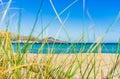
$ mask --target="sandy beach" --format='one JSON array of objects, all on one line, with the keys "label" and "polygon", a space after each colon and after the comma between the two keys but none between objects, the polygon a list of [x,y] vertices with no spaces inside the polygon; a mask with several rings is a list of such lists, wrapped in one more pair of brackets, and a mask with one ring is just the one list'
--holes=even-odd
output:
[{"label": "sandy beach", "polygon": [[[90,75],[92,75],[89,77],[93,78],[94,74],[94,72],[97,72],[97,79],[105,78],[108,74],[109,76],[109,74],[114,67],[116,63],[116,61],[114,60],[116,60],[118,55],[116,54],[92,54],[89,53],[85,54],[53,54],[55,55],[51,54],[28,54],[28,60],[31,61],[35,60],[38,61],[43,58],[47,60],[51,58],[49,57],[52,57],[52,65],[54,66],[58,66],[63,63],[64,63],[65,70],[72,64],[74,64],[75,68],[80,62],[81,64],[80,68],[81,67],[82,74],[84,74],[84,73],[86,69],[87,68],[88,68],[88,72],[91,68],[93,64],[95,66],[93,70]],[[120,61],[117,62],[117,67],[115,69],[115,73],[119,74],[116,72],[120,71]],[[78,69],[78,72],[77,70],[75,78],[79,79],[81,78],[80,76],[80,72],[79,74],[80,69]],[[118,77],[115,78],[118,79]]]}]

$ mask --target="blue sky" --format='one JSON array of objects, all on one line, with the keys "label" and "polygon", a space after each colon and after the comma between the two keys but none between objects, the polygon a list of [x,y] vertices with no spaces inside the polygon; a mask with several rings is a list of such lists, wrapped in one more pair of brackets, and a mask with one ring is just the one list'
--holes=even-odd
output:
[{"label": "blue sky", "polygon": [[[79,39],[83,32],[85,32],[85,40],[89,42],[92,42],[104,35],[105,35],[105,32],[108,28],[114,21],[119,14],[120,8],[120,0],[78,0],[78,1],[63,13],[60,17],[63,23],[67,16],[67,19],[64,25],[65,30],[66,30],[70,37],[71,41],[74,41],[72,42],[79,40]],[[9,13],[11,18],[10,22],[10,26],[9,29],[14,33],[18,32],[17,31],[17,27],[19,16],[19,10],[23,11],[22,12],[21,23],[21,34],[24,35],[29,35],[35,20],[36,15],[40,6],[42,0],[12,0],[12,3],[10,7],[11,8],[8,13]],[[56,15],[50,3],[50,0],[44,0],[40,15],[35,29],[33,35],[37,36],[42,29],[42,25],[43,27],[44,28],[55,16],[56,18]],[[50,24],[48,28],[44,31],[44,37],[49,37],[47,36],[55,37],[59,39],[68,41],[68,37],[64,29],[61,29],[59,34],[57,36],[56,34],[57,30],[62,26],[57,18],[55,21]],[[120,37],[120,19],[118,18],[117,22],[114,23],[111,28],[109,34],[108,32],[104,39],[105,42],[117,42]],[[59,13],[70,4],[76,0],[52,0],[53,3],[58,13]],[[0,29],[5,29],[4,25],[7,23],[7,15],[5,21],[6,21],[3,25],[3,27],[0,27]],[[4,3],[10,1],[8,0],[3,0]],[[1,9],[1,5],[0,7]],[[40,37],[41,39],[41,36]]]}]

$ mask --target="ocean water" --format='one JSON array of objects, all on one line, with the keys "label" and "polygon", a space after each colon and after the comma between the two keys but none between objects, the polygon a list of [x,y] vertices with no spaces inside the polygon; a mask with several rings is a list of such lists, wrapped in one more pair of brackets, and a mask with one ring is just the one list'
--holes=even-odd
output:
[{"label": "ocean water", "polygon": [[[34,53],[40,53],[44,54],[49,53],[58,54],[62,53],[60,54],[69,53],[84,53],[88,52],[93,53],[98,53],[98,49],[99,50],[103,53],[119,53],[120,55],[120,48],[118,43],[102,43],[101,45],[97,45],[92,43],[76,43],[62,44],[57,43],[53,44],[52,43],[44,44],[40,43],[37,43],[33,44],[29,44],[27,47],[27,52]],[[25,45],[24,43],[20,43],[20,49],[22,50],[19,50],[23,53],[25,50]],[[17,48],[18,44],[16,43],[14,43],[12,44],[15,52],[17,51]]]}]

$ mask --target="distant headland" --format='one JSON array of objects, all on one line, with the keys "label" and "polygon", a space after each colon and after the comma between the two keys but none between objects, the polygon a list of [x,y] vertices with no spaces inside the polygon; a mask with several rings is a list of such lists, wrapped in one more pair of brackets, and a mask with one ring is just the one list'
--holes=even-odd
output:
[{"label": "distant headland", "polygon": [[[68,42],[57,39],[56,39],[52,37],[48,37],[41,39],[34,36],[29,37],[31,36],[20,36],[18,40],[18,37],[13,37],[15,36],[11,37],[12,43],[16,43],[21,42],[19,43],[24,43],[29,42],[27,43],[34,43],[32,42],[37,43],[66,43],[64,44],[68,43]],[[28,40],[29,40],[30,41],[28,41]]]},{"label": "distant headland", "polygon": [[6,37],[10,38],[11,42],[14,43],[27,43],[25,42],[32,43],[68,43],[68,42],[57,39],[56,39],[52,37],[48,37],[41,39],[37,37],[33,36],[26,36],[14,34],[10,32],[6,31],[2,31],[4,30],[0,31],[0,34],[1,38],[8,38]]}]

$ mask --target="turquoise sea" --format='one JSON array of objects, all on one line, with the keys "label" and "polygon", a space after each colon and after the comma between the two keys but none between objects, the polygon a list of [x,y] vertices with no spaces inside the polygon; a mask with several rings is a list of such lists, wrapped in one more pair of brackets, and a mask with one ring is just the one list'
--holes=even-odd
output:
[{"label": "turquoise sea", "polygon": [[[71,43],[67,44],[53,43],[55,44],[51,43],[48,43],[44,44],[40,43],[37,43],[33,44],[28,44],[27,48],[27,52],[34,53],[43,53],[41,54],[51,53],[51,52],[55,54],[65,53],[69,54],[67,53],[84,53],[89,52],[94,53],[98,53],[98,50],[101,50],[102,53],[119,53],[120,55],[120,48],[118,43],[102,43],[101,45],[97,45],[94,43]],[[25,48],[24,50],[25,45],[24,43],[20,43],[20,51],[23,52],[24,52]],[[13,48],[16,53],[18,45],[17,43],[16,43],[11,44],[13,45]]]}]

